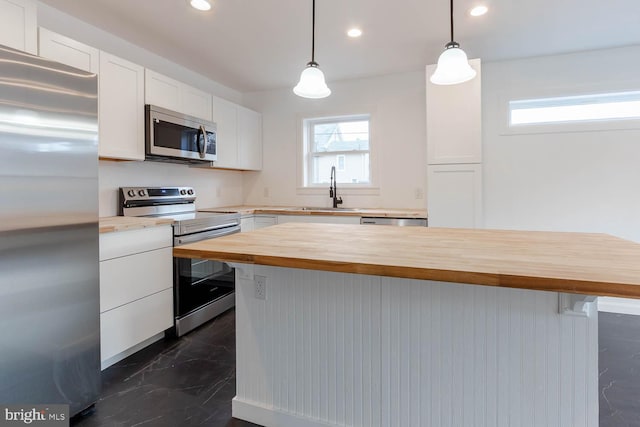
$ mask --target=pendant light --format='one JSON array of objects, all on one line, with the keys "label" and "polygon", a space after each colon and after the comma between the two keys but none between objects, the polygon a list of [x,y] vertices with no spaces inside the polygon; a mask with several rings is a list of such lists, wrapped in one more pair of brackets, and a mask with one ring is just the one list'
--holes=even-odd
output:
[{"label": "pendant light", "polygon": [[315,0],[313,0],[312,21],[312,54],[311,61],[307,63],[306,67],[302,72],[300,76],[300,80],[297,85],[293,88],[293,92],[297,95],[306,98],[318,99],[319,98],[324,98],[330,95],[332,91],[326,86],[324,75],[315,61]]},{"label": "pendant light", "polygon": [[450,14],[451,36],[451,41],[445,45],[445,50],[439,57],[436,69],[430,79],[431,82],[438,85],[452,85],[462,83],[471,80],[476,76],[476,72],[469,64],[466,53],[460,48],[458,43],[454,41],[453,6],[453,0],[450,0]]}]

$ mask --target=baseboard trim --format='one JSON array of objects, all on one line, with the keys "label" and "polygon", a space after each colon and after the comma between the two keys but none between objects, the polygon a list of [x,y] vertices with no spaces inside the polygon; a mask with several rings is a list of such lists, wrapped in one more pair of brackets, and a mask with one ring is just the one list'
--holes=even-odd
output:
[{"label": "baseboard trim", "polygon": [[103,371],[114,364],[118,362],[152,344],[164,338],[165,334],[163,331],[133,346],[128,349],[109,358],[101,361],[101,370]]},{"label": "baseboard trim", "polygon": [[286,413],[271,409],[253,402],[249,402],[242,400],[235,396],[232,401],[232,417],[240,419],[261,425],[265,427],[324,427],[335,426],[335,424],[328,424],[319,420],[300,417],[293,414]]}]

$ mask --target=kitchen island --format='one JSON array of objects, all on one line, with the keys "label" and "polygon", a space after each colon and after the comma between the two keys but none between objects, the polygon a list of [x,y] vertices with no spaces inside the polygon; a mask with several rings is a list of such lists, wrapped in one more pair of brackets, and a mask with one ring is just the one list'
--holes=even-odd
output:
[{"label": "kitchen island", "polygon": [[[317,224],[285,224],[174,248],[174,256],[218,259],[234,263],[237,268],[237,394],[233,404],[233,416],[267,426],[371,425],[376,426],[598,426],[597,313],[591,296],[604,295],[640,298],[640,245],[603,234],[562,233]],[[266,284],[265,299],[256,298],[256,282]]]}]

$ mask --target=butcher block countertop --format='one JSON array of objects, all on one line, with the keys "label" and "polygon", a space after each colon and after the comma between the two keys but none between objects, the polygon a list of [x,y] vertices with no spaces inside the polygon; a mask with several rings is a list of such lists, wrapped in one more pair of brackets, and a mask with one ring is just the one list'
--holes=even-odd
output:
[{"label": "butcher block countertop", "polygon": [[586,294],[590,295],[640,298],[640,244],[603,234],[493,230],[483,230],[330,224],[288,223],[173,248],[176,257],[213,259],[234,262],[328,271],[462,283],[504,287]]},{"label": "butcher block countertop", "polygon": [[121,231],[165,225],[174,223],[172,219],[162,218],[134,217],[115,216],[113,217],[103,217],[99,219],[99,232],[104,233]]},{"label": "butcher block countertop", "polygon": [[229,206],[227,207],[221,207],[198,209],[199,211],[210,212],[224,212],[239,213],[242,215],[267,214],[276,215],[318,215],[341,216],[359,216],[405,218],[412,218],[427,219],[427,211],[419,209],[398,209],[376,208],[356,208],[340,207],[336,209],[329,207],[302,207],[280,206]]}]

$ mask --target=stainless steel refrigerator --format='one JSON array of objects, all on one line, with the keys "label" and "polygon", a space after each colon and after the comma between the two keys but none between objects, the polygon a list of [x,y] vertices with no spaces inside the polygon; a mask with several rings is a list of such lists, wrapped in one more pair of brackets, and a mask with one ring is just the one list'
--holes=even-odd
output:
[{"label": "stainless steel refrigerator", "polygon": [[98,228],[97,79],[96,75],[8,48],[0,46],[0,404],[69,404],[71,416],[87,408],[97,400],[100,387],[99,282]]}]

